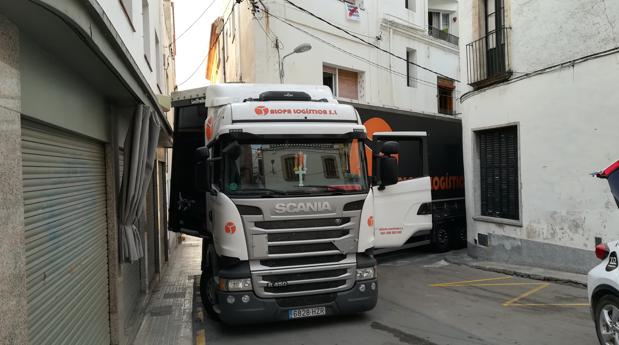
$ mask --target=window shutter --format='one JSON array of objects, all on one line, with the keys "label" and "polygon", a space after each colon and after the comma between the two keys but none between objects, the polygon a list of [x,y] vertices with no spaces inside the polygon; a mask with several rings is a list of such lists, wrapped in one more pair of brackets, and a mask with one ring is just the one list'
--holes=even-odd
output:
[{"label": "window shutter", "polygon": [[338,96],[351,99],[358,99],[358,76],[357,72],[350,71],[339,69],[338,72]]},{"label": "window shutter", "polygon": [[485,216],[518,220],[520,216],[519,209],[518,166],[518,156],[517,133],[515,126],[478,132],[480,157],[481,215]]}]

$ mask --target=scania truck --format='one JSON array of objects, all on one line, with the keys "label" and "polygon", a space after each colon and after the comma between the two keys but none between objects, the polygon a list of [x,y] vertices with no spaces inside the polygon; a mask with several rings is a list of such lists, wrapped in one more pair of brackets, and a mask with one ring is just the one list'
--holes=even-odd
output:
[{"label": "scania truck", "polygon": [[[425,158],[426,132],[375,132],[371,141],[354,106],[338,103],[327,86],[239,84],[222,84],[172,94],[175,111],[169,218],[169,230],[203,237],[202,273],[200,284],[201,297],[208,315],[231,324],[284,320],[372,310],[377,301],[378,283],[374,248],[400,247],[412,237],[428,234],[432,228],[431,183]],[[416,148],[418,156],[417,176],[398,182],[398,139]]]}]

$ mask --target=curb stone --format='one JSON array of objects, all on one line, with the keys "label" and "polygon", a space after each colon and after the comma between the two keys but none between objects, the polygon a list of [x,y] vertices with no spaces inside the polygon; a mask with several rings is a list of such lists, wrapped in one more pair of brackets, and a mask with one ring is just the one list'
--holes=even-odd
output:
[{"label": "curb stone", "polygon": [[509,275],[532,279],[536,280],[553,282],[561,284],[571,285],[586,288],[587,286],[585,275],[583,280],[579,280],[575,278],[559,277],[548,274],[544,274],[529,272],[527,272],[528,267],[521,267],[521,269],[515,268],[512,264],[510,268],[504,267],[499,267],[490,265],[486,265],[472,261],[463,260],[456,257],[446,257],[445,260],[451,264],[467,266],[473,268],[493,272]]}]

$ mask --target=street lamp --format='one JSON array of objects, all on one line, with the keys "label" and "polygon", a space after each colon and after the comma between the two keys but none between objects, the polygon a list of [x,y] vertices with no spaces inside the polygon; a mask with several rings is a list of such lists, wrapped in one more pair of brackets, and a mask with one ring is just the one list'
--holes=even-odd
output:
[{"label": "street lamp", "polygon": [[294,48],[294,50],[288,54],[282,57],[280,63],[280,83],[283,83],[284,79],[284,60],[289,56],[293,54],[306,52],[312,49],[312,46],[308,43],[303,43]]}]

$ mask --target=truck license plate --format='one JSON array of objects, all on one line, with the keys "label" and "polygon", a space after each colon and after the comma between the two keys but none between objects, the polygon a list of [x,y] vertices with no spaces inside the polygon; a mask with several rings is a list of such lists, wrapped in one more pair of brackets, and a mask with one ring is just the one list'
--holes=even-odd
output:
[{"label": "truck license plate", "polygon": [[314,308],[309,308],[297,309],[289,310],[289,319],[305,318],[318,316],[322,316],[326,315],[326,307],[312,307]]}]

